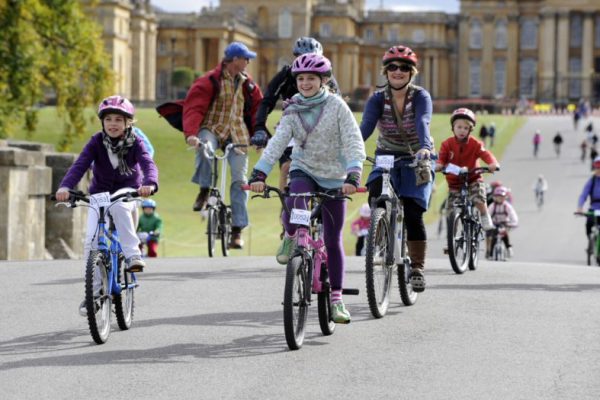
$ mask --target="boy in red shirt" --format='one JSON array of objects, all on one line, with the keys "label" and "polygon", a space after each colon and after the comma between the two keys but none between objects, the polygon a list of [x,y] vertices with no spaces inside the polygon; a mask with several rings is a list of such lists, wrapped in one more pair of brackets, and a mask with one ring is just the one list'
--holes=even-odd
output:
[{"label": "boy in red shirt", "polygon": [[[475,114],[467,108],[459,108],[452,113],[451,122],[453,137],[447,139],[442,143],[436,166],[436,171],[442,171],[450,164],[460,167],[465,167],[470,170],[479,166],[479,158],[484,161],[492,172],[498,169],[498,162],[492,153],[484,148],[484,144],[470,135],[476,124]],[[486,191],[481,174],[474,174],[469,176],[469,193],[472,201],[480,213],[482,226],[484,230],[494,229],[486,204]],[[457,175],[445,174],[449,188],[448,209],[451,209],[455,199],[460,195],[461,180]]]}]

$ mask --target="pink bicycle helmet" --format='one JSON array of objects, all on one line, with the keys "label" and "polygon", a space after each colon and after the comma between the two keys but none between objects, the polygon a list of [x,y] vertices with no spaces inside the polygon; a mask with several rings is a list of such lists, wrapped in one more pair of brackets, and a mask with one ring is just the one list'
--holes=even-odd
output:
[{"label": "pink bicycle helmet", "polygon": [[327,77],[331,76],[332,69],[330,61],[324,56],[316,53],[307,53],[300,56],[295,59],[292,65],[292,73],[294,77],[301,73],[311,73],[316,74],[323,77]]},{"label": "pink bicycle helmet", "polygon": [[412,65],[416,67],[418,63],[418,59],[416,54],[408,47],[400,45],[396,46],[393,46],[386,51],[382,58],[383,67],[393,61],[401,61]]},{"label": "pink bicycle helmet", "polygon": [[505,187],[503,186],[499,186],[494,189],[493,194],[495,196],[507,196],[508,192],[508,189]]},{"label": "pink bicycle helmet", "polygon": [[452,113],[451,118],[451,127],[456,119],[466,119],[472,122],[474,127],[476,124],[476,119],[475,115],[470,109],[466,108],[458,108]]},{"label": "pink bicycle helmet", "polygon": [[135,113],[135,109],[132,103],[126,98],[118,95],[114,95],[106,98],[99,104],[98,111],[98,116],[101,120],[107,113],[114,113],[124,115],[125,117],[133,119]]}]

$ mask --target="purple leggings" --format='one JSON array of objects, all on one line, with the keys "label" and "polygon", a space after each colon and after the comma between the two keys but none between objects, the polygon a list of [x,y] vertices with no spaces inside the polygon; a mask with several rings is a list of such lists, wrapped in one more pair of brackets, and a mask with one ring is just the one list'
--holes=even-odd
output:
[{"label": "purple leggings", "polygon": [[[328,268],[331,286],[333,290],[338,290],[343,288],[344,271],[344,255],[342,239],[342,230],[344,222],[346,209],[345,200],[325,200],[321,209],[324,232],[323,236],[328,258]],[[301,177],[292,177],[289,187],[291,193],[304,193],[318,190],[323,191],[314,180],[307,176]],[[290,197],[286,199],[286,204],[289,209],[294,208],[307,210],[309,198]],[[295,234],[298,226],[294,224],[289,224],[289,215],[284,211],[282,216],[282,220],[286,233],[291,236]]]}]

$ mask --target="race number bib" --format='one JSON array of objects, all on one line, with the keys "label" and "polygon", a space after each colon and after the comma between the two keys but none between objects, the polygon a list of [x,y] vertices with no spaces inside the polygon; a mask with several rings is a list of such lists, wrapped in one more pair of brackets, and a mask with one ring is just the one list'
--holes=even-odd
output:
[{"label": "race number bib", "polygon": [[393,169],[394,165],[394,156],[392,155],[381,155],[376,157],[376,167],[383,169],[389,170]]},{"label": "race number bib", "polygon": [[292,209],[290,219],[290,223],[295,224],[306,226],[310,226],[310,222],[311,212],[308,210],[296,209]]},{"label": "race number bib", "polygon": [[594,216],[599,217],[600,215],[600,210],[594,210]]},{"label": "race number bib", "polygon": [[104,192],[100,193],[94,194],[90,196],[90,205],[98,207],[106,207],[110,206],[111,203],[110,198],[110,193],[108,192]]},{"label": "race number bib", "polygon": [[451,163],[450,163],[446,166],[445,171],[448,174],[456,175],[459,175],[461,171],[461,167]]}]

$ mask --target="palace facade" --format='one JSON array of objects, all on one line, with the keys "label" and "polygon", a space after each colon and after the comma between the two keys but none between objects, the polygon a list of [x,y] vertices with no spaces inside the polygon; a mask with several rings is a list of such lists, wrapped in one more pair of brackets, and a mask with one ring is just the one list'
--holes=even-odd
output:
[{"label": "palace facade", "polygon": [[171,13],[153,9],[148,0],[100,0],[94,13],[104,26],[106,49],[111,55],[118,78],[117,91],[137,101],[160,101],[182,96],[170,84],[171,73],[178,67],[187,66],[202,74],[215,67],[221,59],[225,47],[232,41],[240,41],[259,54],[247,70],[263,88],[283,65],[293,62],[291,50],[297,36],[313,36],[323,44],[326,56],[331,59],[337,81],[345,94],[351,95],[357,89],[367,90],[381,82],[380,63],[383,52],[392,45],[403,44],[412,48],[420,58],[417,83],[429,90],[434,99],[465,99],[514,102],[523,98],[559,104],[575,101],[584,97],[600,103],[600,1],[596,0],[461,0],[459,14],[436,12],[399,12],[383,9],[366,11],[364,0],[220,0],[220,7],[203,9],[196,13]]}]

